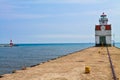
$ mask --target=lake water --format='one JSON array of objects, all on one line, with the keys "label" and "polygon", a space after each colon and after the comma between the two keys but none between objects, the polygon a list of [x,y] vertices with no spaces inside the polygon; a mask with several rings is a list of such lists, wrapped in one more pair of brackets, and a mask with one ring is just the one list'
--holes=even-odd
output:
[{"label": "lake water", "polygon": [[78,51],[82,49],[87,48],[91,46],[94,46],[94,44],[90,43],[76,43],[74,44],[18,44],[18,46],[14,47],[10,48],[12,47],[0,47],[0,75],[3,74],[10,73],[14,70],[17,70],[22,68],[23,67],[28,67],[32,65],[38,64],[39,63],[44,62],[53,58],[55,58],[59,56],[65,55],[73,52]]},{"label": "lake water", "polygon": [[120,43],[116,43],[115,46],[119,48],[120,48]]},{"label": "lake water", "polygon": [[[18,46],[14,47],[10,48],[12,47],[0,47],[0,75],[8,73],[10,73],[14,70],[17,70],[22,68],[23,67],[28,67],[32,65],[38,64],[39,63],[44,62],[51,59],[56,58],[56,57],[64,55],[75,52],[76,51],[77,51],[90,47],[95,45],[92,43],[73,43],[69,44],[67,43],[65,44],[18,44]],[[120,48],[120,43],[116,44],[115,45]]]}]

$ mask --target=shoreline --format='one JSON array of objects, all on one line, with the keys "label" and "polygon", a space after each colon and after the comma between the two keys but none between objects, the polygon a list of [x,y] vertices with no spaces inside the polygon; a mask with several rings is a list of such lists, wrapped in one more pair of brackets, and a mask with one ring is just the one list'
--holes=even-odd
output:
[{"label": "shoreline", "polygon": [[[74,80],[78,79],[91,80],[93,78],[99,80],[113,80],[109,77],[111,77],[111,70],[110,72],[108,57],[106,55],[106,51],[105,47],[102,51],[100,47],[88,47],[90,48],[86,48],[79,51],[75,51],[75,52],[52,59],[49,60],[35,65],[33,65],[29,67],[22,68],[21,70],[17,70],[15,71],[11,74],[5,74],[0,76],[1,77],[0,80],[33,80],[31,79],[40,80],[73,80],[72,77],[73,75],[74,79]],[[86,66],[90,66],[91,68],[91,73],[89,74],[85,74],[84,71],[84,67]],[[112,51],[112,49],[116,49],[118,48],[112,47],[110,47]],[[20,79],[19,78],[20,76],[24,76],[22,75],[26,76]],[[103,68],[105,68],[104,72],[103,69]],[[102,74],[107,73],[104,75]],[[119,52],[120,50],[120,49],[118,50]],[[118,73],[120,71],[119,69]],[[100,51],[101,53],[98,52]],[[64,77],[63,75],[64,73]],[[95,75],[96,74],[98,75]],[[30,76],[31,75],[33,76]],[[87,76],[88,75],[90,76]],[[58,78],[60,79],[57,79]]]},{"label": "shoreline", "polygon": [[31,68],[36,66],[41,65],[45,63],[52,61],[50,60],[55,60],[59,58],[61,58],[67,56],[71,54],[73,54],[77,52],[79,52],[86,49],[93,47],[95,46],[90,46],[92,47],[89,47],[76,51],[63,55],[59,56],[58,57],[47,60],[40,63],[39,63],[32,65],[28,66],[24,66],[19,69],[13,70],[12,72],[3,74],[0,75],[0,78],[4,76],[2,75],[11,74],[15,73],[15,72],[20,70],[24,70],[24,68]]}]

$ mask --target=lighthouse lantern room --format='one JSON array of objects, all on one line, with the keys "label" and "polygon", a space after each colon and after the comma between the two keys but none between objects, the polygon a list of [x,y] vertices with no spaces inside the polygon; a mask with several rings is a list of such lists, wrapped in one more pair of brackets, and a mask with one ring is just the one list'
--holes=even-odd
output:
[{"label": "lighthouse lantern room", "polygon": [[95,45],[98,46],[111,46],[111,24],[108,24],[108,20],[107,15],[103,13],[100,17],[99,21],[99,25],[95,25]]}]

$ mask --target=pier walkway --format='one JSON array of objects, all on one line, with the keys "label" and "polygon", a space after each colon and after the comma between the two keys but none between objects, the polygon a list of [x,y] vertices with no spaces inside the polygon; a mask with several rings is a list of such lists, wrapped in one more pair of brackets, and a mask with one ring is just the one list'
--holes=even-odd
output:
[{"label": "pier walkway", "polygon": [[[91,47],[71,54],[52,60],[50,60],[44,63],[39,64],[33,67],[28,67],[21,70],[14,71],[14,73],[10,74],[6,74],[1,76],[0,80],[114,80],[110,65],[109,59],[106,47]],[[114,68],[116,76],[118,79],[119,80],[120,78],[120,49],[113,47],[108,47],[108,48],[111,58]],[[87,65],[90,69],[90,73],[85,74],[85,68]]]}]

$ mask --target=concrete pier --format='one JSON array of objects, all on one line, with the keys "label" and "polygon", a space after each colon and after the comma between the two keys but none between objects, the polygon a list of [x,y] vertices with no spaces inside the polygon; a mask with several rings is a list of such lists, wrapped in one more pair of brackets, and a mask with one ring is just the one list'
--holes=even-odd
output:
[{"label": "concrete pier", "polygon": [[[108,57],[107,52],[107,51],[106,47],[92,47],[90,48],[89,48],[73,53],[66,56],[61,57],[53,60],[50,60],[47,62],[39,64],[33,67],[28,67],[21,70],[14,71],[14,73],[10,74],[1,75],[2,79],[1,77],[0,80],[113,80],[112,74]],[[114,68],[117,78],[119,78],[120,80],[120,49],[113,47],[108,47],[110,53]],[[89,65],[90,71],[89,73],[85,73],[85,67]]]}]

